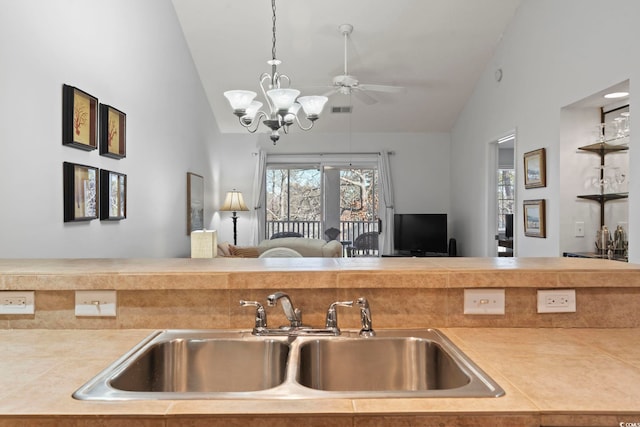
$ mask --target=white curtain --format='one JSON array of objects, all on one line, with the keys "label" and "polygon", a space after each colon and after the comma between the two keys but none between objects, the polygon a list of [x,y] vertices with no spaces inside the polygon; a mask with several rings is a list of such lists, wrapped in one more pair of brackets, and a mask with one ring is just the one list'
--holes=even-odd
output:
[{"label": "white curtain", "polygon": [[266,154],[263,150],[259,150],[256,157],[256,164],[253,188],[253,197],[251,209],[252,207],[252,222],[253,226],[252,239],[252,245],[257,245],[265,234],[265,206],[264,206],[266,186]]},{"label": "white curtain", "polygon": [[382,226],[382,233],[380,234],[379,251],[382,254],[393,254],[394,208],[394,200],[393,187],[391,179],[391,174],[389,156],[389,151],[382,151],[378,158],[378,169],[381,206],[380,206]]}]

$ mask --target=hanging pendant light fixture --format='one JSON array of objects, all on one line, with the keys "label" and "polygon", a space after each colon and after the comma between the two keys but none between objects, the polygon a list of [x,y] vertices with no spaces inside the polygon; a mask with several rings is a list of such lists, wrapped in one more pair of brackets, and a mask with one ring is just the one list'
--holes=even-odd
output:
[{"label": "hanging pendant light fixture", "polygon": [[[278,73],[277,67],[282,62],[276,58],[276,9],[275,0],[272,0],[272,59],[266,62],[271,66],[271,73],[263,73],[260,77],[259,83],[261,91],[268,105],[269,113],[261,110],[263,103],[253,100],[257,96],[256,92],[243,90],[231,90],[223,93],[231,105],[233,112],[239,119],[240,124],[252,133],[256,132],[261,122],[271,129],[270,139],[276,144],[280,136],[279,131],[282,130],[286,134],[292,124],[296,123],[300,129],[307,131],[311,129],[314,123],[319,117],[328,98],[324,96],[305,96],[299,97],[300,91],[290,87],[291,80],[287,75]],[[297,116],[301,108],[304,112],[305,116],[310,123],[305,127]]]}]

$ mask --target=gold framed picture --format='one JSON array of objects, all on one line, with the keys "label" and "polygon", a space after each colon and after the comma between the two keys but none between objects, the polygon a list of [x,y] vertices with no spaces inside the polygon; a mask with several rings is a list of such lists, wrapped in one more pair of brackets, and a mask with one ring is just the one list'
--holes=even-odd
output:
[{"label": "gold framed picture", "polygon": [[524,228],[525,236],[533,237],[546,238],[546,218],[545,199],[539,199],[537,200],[526,200],[523,202],[524,222]]},{"label": "gold framed picture", "polygon": [[187,174],[187,235],[190,235],[192,231],[204,229],[204,178],[197,174],[189,172]]},{"label": "gold framed picture", "polygon": [[542,148],[537,150],[531,151],[524,154],[524,167],[525,189],[544,187],[546,187],[546,148]]}]

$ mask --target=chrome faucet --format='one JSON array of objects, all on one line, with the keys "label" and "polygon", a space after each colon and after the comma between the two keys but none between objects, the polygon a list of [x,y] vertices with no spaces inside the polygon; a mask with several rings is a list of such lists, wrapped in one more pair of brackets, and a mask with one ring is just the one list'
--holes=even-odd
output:
[{"label": "chrome faucet", "polygon": [[259,335],[267,330],[267,321],[266,312],[263,305],[256,301],[250,301],[240,300],[240,306],[244,307],[249,306],[256,306],[255,320],[255,324],[252,333],[255,335]]},{"label": "chrome faucet", "polygon": [[361,329],[358,335],[365,337],[372,337],[376,335],[372,327],[372,322],[370,309],[369,304],[366,298],[362,297],[357,299],[357,303],[360,307],[361,323]]},{"label": "chrome faucet", "polygon": [[353,301],[346,301],[344,302],[335,302],[330,305],[326,315],[326,319],[325,326],[326,329],[334,331],[336,335],[340,335],[340,330],[338,326],[337,316],[337,312],[336,307],[338,306],[349,307],[353,307]]},{"label": "chrome faucet", "polygon": [[302,326],[302,315],[299,309],[295,308],[290,298],[286,293],[281,292],[277,292],[273,294],[267,296],[268,307],[269,306],[273,307],[277,305],[277,301],[281,299],[281,305],[283,309],[285,315],[289,321],[291,328],[297,328]]}]

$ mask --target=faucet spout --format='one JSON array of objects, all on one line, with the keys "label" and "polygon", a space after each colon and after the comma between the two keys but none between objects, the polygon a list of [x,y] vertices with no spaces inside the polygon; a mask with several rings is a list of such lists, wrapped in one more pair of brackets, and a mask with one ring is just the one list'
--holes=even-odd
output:
[{"label": "faucet spout", "polygon": [[301,313],[299,309],[295,308],[290,298],[287,293],[281,292],[277,292],[267,296],[268,305],[272,307],[277,305],[277,302],[280,300],[285,315],[289,321],[292,328],[300,327],[302,324]]},{"label": "faucet spout", "polygon": [[376,335],[372,327],[371,311],[370,310],[369,304],[366,298],[362,297],[357,299],[357,303],[360,307],[361,323],[361,329],[358,335],[365,337],[371,337]]}]

